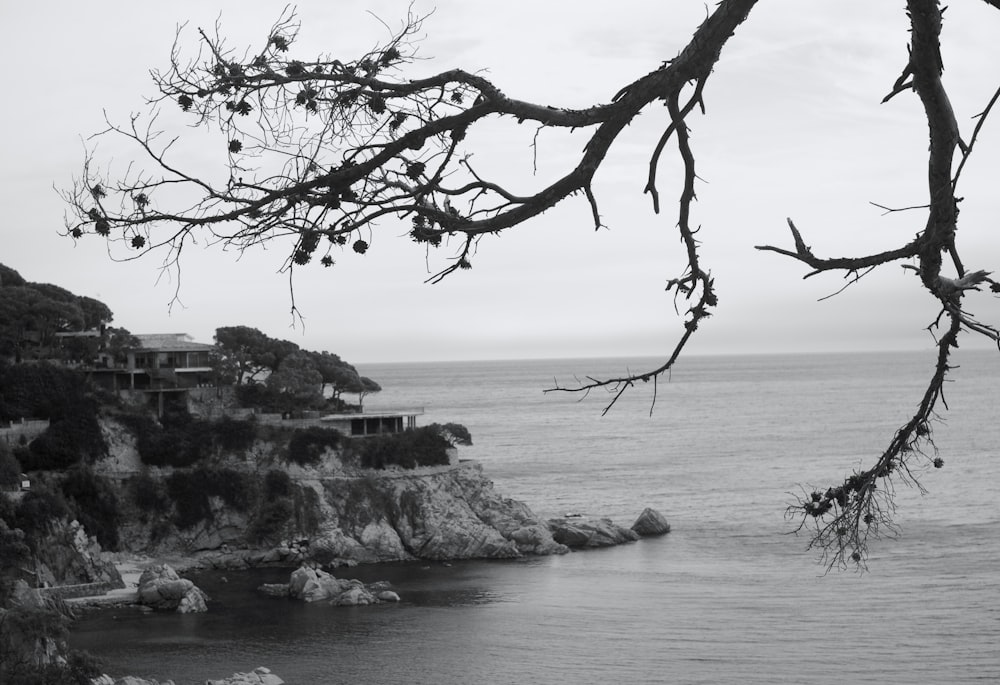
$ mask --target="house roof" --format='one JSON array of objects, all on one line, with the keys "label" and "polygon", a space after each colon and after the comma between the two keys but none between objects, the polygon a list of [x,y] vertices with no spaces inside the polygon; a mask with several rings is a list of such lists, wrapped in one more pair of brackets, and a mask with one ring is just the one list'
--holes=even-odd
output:
[{"label": "house roof", "polygon": [[141,341],[141,349],[164,351],[199,351],[212,349],[214,346],[210,344],[194,342],[190,335],[183,333],[173,333],[171,334],[139,334],[134,336]]}]

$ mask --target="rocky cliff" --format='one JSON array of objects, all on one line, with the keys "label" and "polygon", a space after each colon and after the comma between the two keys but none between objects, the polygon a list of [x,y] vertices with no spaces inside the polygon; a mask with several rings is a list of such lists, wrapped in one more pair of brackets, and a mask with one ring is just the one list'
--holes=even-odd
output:
[{"label": "rocky cliff", "polygon": [[183,471],[142,465],[128,433],[109,423],[104,427],[112,453],[95,468],[118,487],[122,512],[119,534],[123,551],[162,557],[197,557],[201,565],[228,567],[265,564],[296,564],[306,558],[334,565],[422,559],[510,558],[528,554],[565,553],[568,548],[554,540],[547,526],[525,504],[499,495],[477,462],[462,462],[448,466],[381,470],[363,469],[343,463],[336,451],[328,450],[319,466],[307,468],[284,462],[280,443],[260,440],[249,450]]}]

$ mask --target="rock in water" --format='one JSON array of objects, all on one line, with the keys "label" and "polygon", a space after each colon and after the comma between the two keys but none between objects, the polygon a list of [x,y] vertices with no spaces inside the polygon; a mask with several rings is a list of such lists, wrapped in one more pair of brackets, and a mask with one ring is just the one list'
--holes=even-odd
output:
[{"label": "rock in water", "polygon": [[647,506],[631,526],[631,530],[642,536],[655,536],[664,534],[670,532],[671,528],[665,517],[657,511]]},{"label": "rock in water", "polygon": [[265,667],[262,666],[249,673],[235,673],[231,676],[227,678],[218,680],[206,680],[204,685],[284,685],[285,681],[273,673]]},{"label": "rock in water", "polygon": [[387,582],[381,581],[367,586],[357,579],[339,579],[321,570],[303,566],[292,573],[288,585],[287,596],[309,602],[327,601],[334,606],[356,606],[376,604],[388,601],[399,602],[399,596],[390,590]]},{"label": "rock in water", "polygon": [[138,603],[160,611],[175,611],[179,613],[197,613],[207,611],[206,601],[207,597],[191,580],[180,578],[172,567],[166,564],[152,566],[144,571],[138,582]]},{"label": "rock in water", "polygon": [[607,547],[634,541],[638,539],[639,535],[633,531],[619,526],[608,519],[557,518],[548,520],[548,526],[555,541],[570,548],[590,548]]}]

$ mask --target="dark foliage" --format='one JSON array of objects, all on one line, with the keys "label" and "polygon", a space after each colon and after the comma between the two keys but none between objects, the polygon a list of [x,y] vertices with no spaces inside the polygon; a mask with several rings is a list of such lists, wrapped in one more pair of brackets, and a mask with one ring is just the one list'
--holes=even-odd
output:
[{"label": "dark foliage", "polygon": [[315,465],[321,462],[323,453],[328,449],[337,449],[341,444],[342,436],[340,432],[334,429],[318,427],[309,427],[295,431],[289,442],[288,451],[288,461],[304,466]]},{"label": "dark foliage", "polygon": [[107,446],[95,413],[88,413],[84,410],[77,414],[70,415],[50,424],[49,428],[30,443],[23,466],[27,470],[64,470],[82,461],[93,462],[107,454]]},{"label": "dark foliage", "polygon": [[278,497],[269,500],[262,506],[249,531],[250,538],[257,542],[271,541],[280,538],[282,532],[294,515],[294,505],[290,497]]},{"label": "dark foliage", "polygon": [[117,550],[119,542],[118,531],[120,516],[116,488],[105,478],[94,474],[91,469],[84,467],[77,467],[68,472],[60,485],[61,490],[70,505],[72,515],[81,523],[88,534],[95,536],[105,550]]},{"label": "dark foliage", "polygon": [[291,496],[293,488],[290,476],[284,470],[272,469],[267,472],[264,481],[264,493],[266,499]]},{"label": "dark foliage", "polygon": [[254,483],[248,474],[225,468],[219,469],[199,468],[191,471],[179,471],[172,474],[166,479],[167,490],[175,506],[174,523],[181,529],[187,529],[202,521],[212,520],[213,516],[210,497],[220,497],[225,504],[241,512],[246,512],[254,501]]},{"label": "dark foliage", "polygon": [[27,363],[21,364],[0,365],[0,422],[23,418],[49,419],[54,422],[81,414],[97,416],[97,405],[93,392],[85,377],[77,372],[55,364],[45,363]]},{"label": "dark foliage", "polygon": [[407,430],[401,433],[378,436],[352,442],[353,451],[360,466],[364,468],[382,469],[394,465],[404,468],[414,468],[420,466],[445,465],[449,463],[448,449],[452,447],[452,443],[444,437],[439,429],[434,425]]},{"label": "dark foliage", "polygon": [[446,440],[453,446],[458,445],[470,446],[473,444],[470,431],[464,425],[456,423],[439,424],[435,423],[427,427],[435,430]]},{"label": "dark foliage", "polygon": [[257,434],[255,422],[250,420],[236,420],[228,417],[224,417],[213,425],[213,432],[217,445],[223,450],[233,452],[247,450],[252,446]]},{"label": "dark foliage", "polygon": [[15,514],[15,527],[22,529],[25,533],[29,544],[33,544],[36,538],[50,527],[52,521],[66,518],[72,513],[61,492],[51,490],[43,484],[33,484],[32,489],[24,495],[17,507]]},{"label": "dark foliage", "polygon": [[170,508],[170,500],[168,496],[166,486],[160,481],[143,472],[130,480],[130,489],[133,502],[143,515],[161,515],[167,513]]},{"label": "dark foliage", "polygon": [[137,438],[137,448],[143,463],[154,466],[188,467],[208,458],[218,451],[235,452],[248,449],[257,437],[256,424],[252,421],[235,420],[227,417],[215,422],[194,419],[186,413],[172,412],[164,417],[162,425],[145,416],[122,417],[122,421]]},{"label": "dark foliage", "polygon": [[0,682],[21,685],[89,685],[91,679],[101,675],[101,670],[97,660],[88,653],[74,650],[68,653],[64,664],[39,665],[35,659],[34,648],[37,640],[46,639],[61,641],[67,636],[69,620],[56,610],[18,608],[0,611]]},{"label": "dark foliage", "polygon": [[7,501],[5,497],[0,496],[0,505],[6,507],[7,511],[0,511],[0,607],[6,606],[11,595],[16,581],[23,578],[24,573],[21,569],[30,567],[31,557],[31,550],[23,530],[11,527],[14,517],[14,509],[5,505]]},{"label": "dark foliage", "polygon": [[19,486],[22,469],[21,465],[10,448],[4,443],[0,443],[0,489],[5,488],[15,488]]},{"label": "dark foliage", "polygon": [[99,402],[93,390],[84,377],[76,372],[53,364],[43,363],[0,365],[0,420],[15,420],[23,417],[51,420],[51,426],[30,444],[30,450],[17,452],[22,467],[27,470],[62,470],[82,460],[93,461],[106,455],[107,447],[97,421]]}]

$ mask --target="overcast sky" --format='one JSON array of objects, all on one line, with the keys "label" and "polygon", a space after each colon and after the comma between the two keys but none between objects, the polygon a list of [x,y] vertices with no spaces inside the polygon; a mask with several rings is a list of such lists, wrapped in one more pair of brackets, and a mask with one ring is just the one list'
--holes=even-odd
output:
[{"label": "overcast sky", "polygon": [[[189,22],[181,41],[194,52],[197,28],[220,22],[231,46],[260,45],[284,5],[270,2],[52,0],[0,4],[4,90],[0,261],[32,281],[49,282],[104,301],[115,313],[115,323],[136,333],[186,332],[207,343],[218,326],[247,324],[310,349],[334,351],[353,362],[550,357],[654,355],[668,351],[683,328],[664,285],[683,270],[671,199],[679,195],[676,160],[667,153],[660,173],[664,212],[656,217],[643,193],[648,155],[664,126],[664,112],[656,107],[640,117],[612,151],[594,186],[608,230],[594,231],[587,203],[580,197],[501,237],[482,239],[471,270],[457,273],[438,285],[425,285],[429,264],[400,229],[382,231],[365,257],[346,252],[334,268],[311,267],[297,271],[294,295],[306,321],[292,324],[288,277],[279,272],[285,253],[269,249],[238,256],[212,248],[186,253],[176,304],[177,273],[160,271],[155,257],[118,264],[94,236],[76,243],[62,236],[64,209],[53,187],[67,188],[82,165],[87,136],[103,128],[103,116],[121,124],[154,93],[147,70],[166,67],[178,24]],[[790,245],[785,217],[792,216],[818,255],[841,256],[899,246],[921,229],[925,215],[912,211],[885,216],[869,202],[900,207],[925,203],[926,125],[916,96],[906,93],[880,106],[906,60],[907,24],[901,2],[770,0],[762,3],[727,46],[706,91],[707,115],[689,119],[701,183],[693,222],[701,225],[705,264],[715,276],[720,305],[690,345],[690,353],[800,352],[927,348],[933,342],[924,330],[938,311],[908,272],[889,266],[831,300],[816,302],[843,285],[837,274],[802,280],[806,268],[783,257],[753,250],[755,244]],[[605,104],[618,89],[678,53],[707,11],[703,1],[594,2],[413,0],[416,14],[432,13],[409,76],[418,77],[457,66],[486,73],[507,95],[557,106]],[[1000,13],[984,3],[962,0],[948,8],[944,39],[945,78],[965,137],[1000,81]],[[367,9],[395,28],[406,15],[409,0],[305,0],[297,5],[302,27],[297,57],[328,53],[350,59],[388,38],[388,31]],[[993,236],[1000,213],[1000,117],[996,113],[963,177],[960,228],[967,267],[993,269],[1000,265],[1000,242]],[[518,193],[570,168],[585,138],[543,131],[538,140],[538,177],[532,177],[532,130],[508,122],[492,128],[480,156],[506,169]],[[975,315],[1000,320],[997,301],[984,297],[974,304]],[[117,148],[101,142],[97,159],[117,158]],[[443,255],[432,256],[431,270],[444,266]],[[216,165],[226,163],[223,144]]]}]

